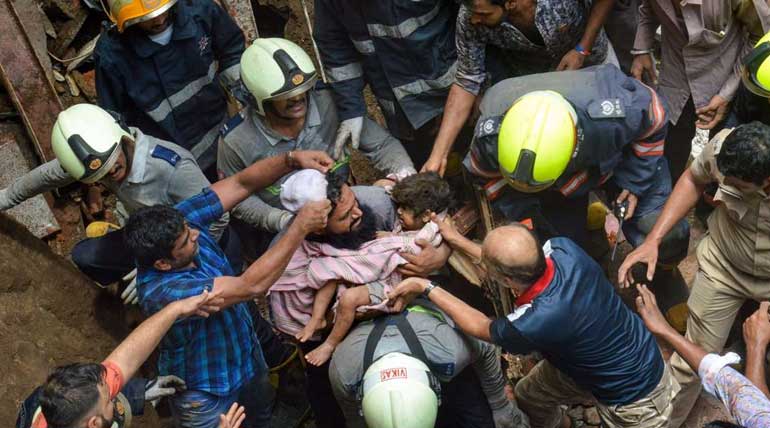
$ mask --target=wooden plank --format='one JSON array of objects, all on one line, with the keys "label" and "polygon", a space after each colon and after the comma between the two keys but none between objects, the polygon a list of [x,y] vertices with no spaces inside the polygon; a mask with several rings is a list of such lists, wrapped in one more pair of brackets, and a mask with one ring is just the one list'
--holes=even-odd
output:
[{"label": "wooden plank", "polygon": [[0,37],[0,72],[4,85],[23,121],[33,145],[43,161],[48,161],[55,157],[51,147],[50,135],[57,116],[62,109],[61,103],[51,83],[46,76],[46,72],[37,59],[29,39],[25,33],[11,0],[0,0]]}]

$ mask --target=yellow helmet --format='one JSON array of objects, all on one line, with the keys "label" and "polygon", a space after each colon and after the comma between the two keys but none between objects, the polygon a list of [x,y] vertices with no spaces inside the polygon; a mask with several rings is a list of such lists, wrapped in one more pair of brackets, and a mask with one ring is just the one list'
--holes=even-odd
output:
[{"label": "yellow helmet", "polygon": [[110,18],[117,26],[118,32],[123,32],[126,27],[155,18],[168,11],[178,0],[108,0]]},{"label": "yellow helmet", "polygon": [[498,137],[498,158],[500,171],[512,187],[521,192],[533,193],[541,191],[552,185],[568,166],[577,142],[577,115],[572,105],[557,92],[547,90],[530,92],[516,100],[503,119]]},{"label": "yellow helmet", "polygon": [[754,48],[742,61],[741,72],[742,81],[748,90],[761,97],[770,98],[770,32],[762,37],[757,43]]}]

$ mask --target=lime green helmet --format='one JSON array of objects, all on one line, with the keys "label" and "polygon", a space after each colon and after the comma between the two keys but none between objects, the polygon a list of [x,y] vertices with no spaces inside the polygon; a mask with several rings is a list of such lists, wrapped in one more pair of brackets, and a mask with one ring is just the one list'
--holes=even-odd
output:
[{"label": "lime green helmet", "polygon": [[552,185],[566,169],[570,161],[577,142],[577,115],[572,105],[557,92],[546,90],[530,92],[517,99],[503,118],[498,137],[498,157],[500,171],[512,187],[520,191],[530,193],[541,191]]},{"label": "lime green helmet", "polygon": [[417,358],[396,352],[383,355],[367,369],[362,381],[362,394],[361,409],[368,428],[433,428],[438,412],[440,384],[427,366]]},{"label": "lime green helmet", "polygon": [[742,81],[748,90],[761,97],[770,98],[770,32],[762,37],[756,44],[754,48],[743,60],[741,70]]},{"label": "lime green helmet", "polygon": [[303,49],[291,41],[280,38],[259,38],[243,53],[240,63],[241,80],[253,99],[253,105],[259,115],[264,115],[264,101],[281,100],[291,98],[310,90],[314,85],[317,78],[317,72],[311,59]]},{"label": "lime green helmet", "polygon": [[96,182],[110,171],[118,158],[121,139],[125,136],[131,138],[131,134],[109,113],[96,105],[88,104],[76,104],[59,113],[56,121],[53,127],[51,139],[53,151],[63,168],[75,179],[87,183]]}]

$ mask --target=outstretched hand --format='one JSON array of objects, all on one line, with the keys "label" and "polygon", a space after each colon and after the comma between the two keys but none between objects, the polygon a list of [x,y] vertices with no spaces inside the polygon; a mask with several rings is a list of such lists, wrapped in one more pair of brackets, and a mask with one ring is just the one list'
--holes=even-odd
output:
[{"label": "outstretched hand", "polygon": [[331,202],[327,199],[319,201],[307,202],[298,212],[294,220],[294,224],[296,224],[305,235],[313,233],[320,233],[325,229],[327,224],[329,213],[331,210]]},{"label": "outstretched hand", "polygon": [[177,306],[179,313],[178,317],[180,318],[192,316],[199,316],[205,318],[209,317],[212,314],[219,312],[224,302],[224,298],[220,297],[221,291],[213,292],[205,291],[198,295],[179,300],[172,303],[172,304]]},{"label": "outstretched hand", "polygon": [[405,279],[401,282],[387,295],[388,299],[387,305],[392,308],[396,312],[401,312],[419,295],[423,292],[429,283],[429,281],[423,278],[413,277]]},{"label": "outstretched hand", "polygon": [[758,349],[765,350],[770,342],[770,314],[768,314],[768,308],[770,308],[770,302],[765,301],[760,303],[760,308],[746,320],[743,325],[743,334],[745,342],[749,346],[754,346]]},{"label": "outstretched hand", "polygon": [[239,428],[245,419],[245,410],[244,406],[242,406],[235,402],[231,406],[227,413],[220,415],[220,421],[219,428]]},{"label": "outstretched hand", "polygon": [[333,159],[325,152],[321,151],[298,151],[292,153],[295,162],[299,169],[314,169],[326,174],[334,163]]},{"label": "outstretched hand", "polygon": [[650,332],[656,335],[661,335],[674,329],[668,323],[658,306],[654,294],[644,285],[636,285],[639,295],[636,299],[636,304],[637,310]]},{"label": "outstretched hand", "polygon": [[451,249],[447,245],[443,244],[437,248],[434,247],[427,241],[420,239],[415,242],[421,249],[420,253],[416,255],[404,252],[400,254],[408,263],[399,267],[398,270],[402,275],[409,276],[413,276],[426,277],[436,270],[444,266],[451,253]]},{"label": "outstretched hand", "polygon": [[659,253],[658,244],[646,241],[629,253],[620,267],[618,273],[618,280],[622,288],[626,288],[630,286],[634,283],[634,279],[631,274],[631,270],[634,265],[638,263],[647,264],[647,269],[646,278],[650,283],[654,276]]}]

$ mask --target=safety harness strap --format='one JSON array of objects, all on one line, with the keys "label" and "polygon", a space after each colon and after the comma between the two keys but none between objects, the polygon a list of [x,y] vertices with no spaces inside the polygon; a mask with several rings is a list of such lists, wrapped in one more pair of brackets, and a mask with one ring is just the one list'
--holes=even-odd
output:
[{"label": "safety harness strap", "polygon": [[374,321],[375,325],[373,329],[368,336],[364,352],[364,363],[363,370],[364,374],[372,364],[375,350],[384,332],[385,328],[389,325],[395,325],[398,329],[405,341],[411,355],[420,360],[428,366],[430,366],[427,356],[414,330],[406,318],[405,313],[400,313],[379,318]]}]

